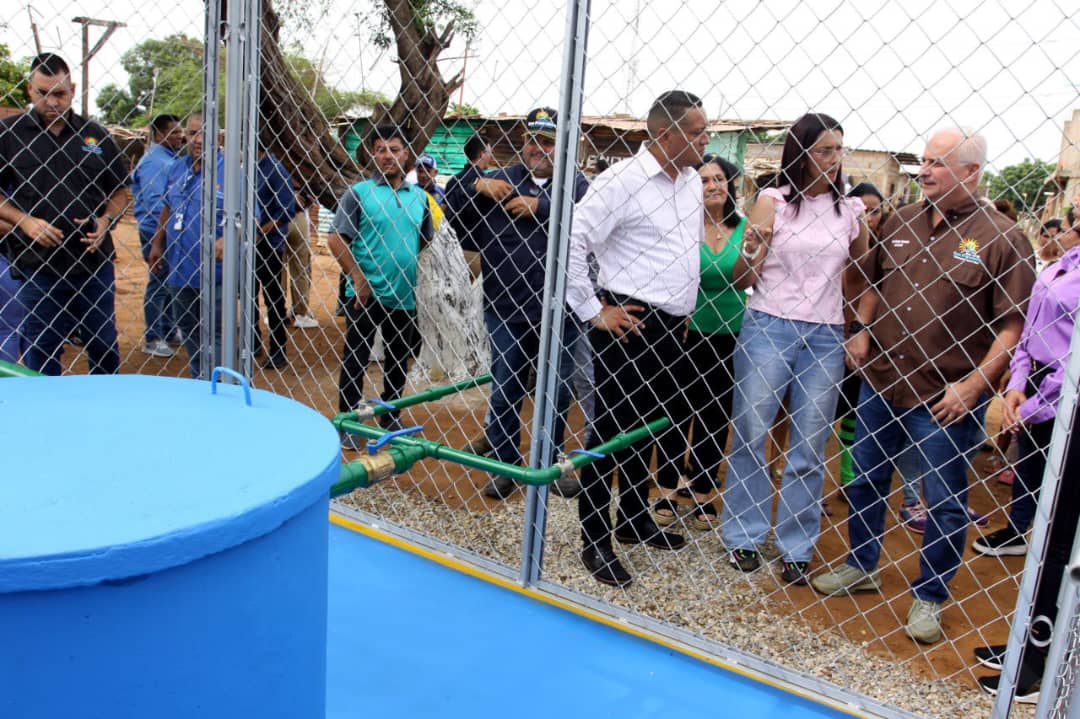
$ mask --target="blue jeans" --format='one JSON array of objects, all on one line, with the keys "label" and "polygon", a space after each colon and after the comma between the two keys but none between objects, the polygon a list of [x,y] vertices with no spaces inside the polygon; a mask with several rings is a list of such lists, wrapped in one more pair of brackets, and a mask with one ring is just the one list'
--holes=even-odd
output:
[{"label": "blue jeans", "polygon": [[821,500],[825,468],[824,449],[831,432],[844,370],[843,334],[840,326],[784,319],[748,309],[737,341],[734,360],[735,389],[732,416],[733,441],[723,496],[722,529],[726,548],[755,550],[766,540],[772,511],[773,487],[766,460],[766,441],[785,394],[790,394],[790,437],[776,514],[775,540],[784,561],[809,561],[820,533]]},{"label": "blue jeans", "polygon": [[[167,269],[163,267],[166,260],[162,259],[163,268],[160,273],[148,272],[148,277],[143,299],[144,325],[144,342],[149,342],[166,339],[173,334],[175,328],[169,307],[170,295],[169,290],[164,283],[164,279],[167,275]],[[139,236],[142,254],[144,261],[148,261],[152,238],[154,233],[139,229]]]},{"label": "blue jeans", "polygon": [[[201,293],[200,288],[178,287],[168,287],[170,295],[170,305],[173,315],[173,323],[182,333],[182,340],[189,357],[189,368],[192,378],[199,379],[203,374],[204,368],[202,360],[201,345],[202,340]],[[214,312],[216,319],[213,347],[214,355],[211,359],[211,368],[219,364],[222,356],[222,330],[221,325],[222,303],[222,288],[218,285],[215,297]],[[209,371],[205,377],[209,379]]]},{"label": "blue jeans", "polygon": [[[527,393],[529,371],[536,367],[539,350],[539,326],[528,323],[507,323],[489,312],[484,312],[484,318],[491,346],[491,371],[493,378],[490,394],[487,429],[487,436],[496,459],[511,464],[521,464],[519,448],[521,430],[520,413],[522,403]],[[557,448],[562,448],[567,411],[570,403],[572,377],[574,366],[572,351],[577,339],[578,325],[569,317],[564,327],[562,356],[560,360],[556,412],[552,438]]]},{"label": "blue jeans", "polygon": [[81,326],[91,374],[113,374],[118,372],[120,361],[116,326],[114,265],[107,261],[91,275],[61,278],[39,269],[21,284],[17,296],[26,314],[20,329],[24,364],[29,368],[47,375],[60,375],[62,371],[61,358],[64,344],[75,327]]},{"label": "blue jeans", "polygon": [[18,362],[20,353],[19,328],[24,316],[24,312],[17,296],[20,283],[12,277],[10,268],[6,259],[0,254],[0,360],[8,361],[13,363]]},{"label": "blue jeans", "polygon": [[872,571],[878,564],[894,458],[910,448],[921,479],[928,515],[927,526],[922,542],[919,577],[912,585],[913,595],[926,601],[943,602],[949,597],[947,584],[960,566],[968,527],[967,500],[969,456],[983,440],[984,403],[958,421],[945,426],[938,424],[927,407],[903,408],[890,404],[864,382],[858,407],[853,456],[856,479],[845,488],[849,504],[848,534],[851,550],[846,563],[865,571]]}]

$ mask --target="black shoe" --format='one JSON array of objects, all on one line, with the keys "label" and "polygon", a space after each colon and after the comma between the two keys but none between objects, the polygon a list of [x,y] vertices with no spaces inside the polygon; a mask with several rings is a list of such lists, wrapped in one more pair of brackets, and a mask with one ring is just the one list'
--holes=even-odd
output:
[{"label": "black shoe", "polygon": [[980,538],[974,541],[972,545],[973,550],[983,555],[996,557],[1005,556],[1024,556],[1027,551],[1027,545],[1023,536],[1018,534],[1010,527],[1005,527]]},{"label": "black shoe", "polygon": [[398,414],[392,413],[378,416],[377,420],[380,427],[389,432],[400,431],[404,427]]},{"label": "black shoe", "polygon": [[731,566],[743,572],[752,572],[757,570],[761,565],[760,557],[758,552],[753,550],[739,549],[731,551],[729,555],[729,562]]},{"label": "black shoe", "polygon": [[275,370],[287,367],[289,363],[287,357],[283,356],[269,356],[260,365],[262,369],[273,369]]},{"label": "black shoe", "polygon": [[583,563],[594,579],[602,583],[617,587],[624,587],[630,585],[633,579],[619,561],[612,548],[593,545],[585,549],[582,554]]},{"label": "black shoe", "polygon": [[[1019,678],[1015,688],[1014,701],[1019,704],[1037,704],[1041,686],[1041,676],[1031,668],[1022,664]],[[1000,674],[991,676],[981,677],[977,680],[981,689],[992,696],[997,696],[1000,679]]]},{"label": "black shoe", "polygon": [[484,496],[494,499],[504,500],[510,496],[517,490],[517,486],[515,482],[509,478],[499,475],[492,474],[488,482],[483,489]]},{"label": "black shoe", "polygon": [[974,650],[974,655],[977,661],[982,665],[992,670],[1001,671],[1003,665],[1006,649],[1006,645],[994,645],[992,646],[979,647]]},{"label": "black shoe", "polygon": [[615,527],[614,538],[622,544],[637,544],[642,543],[655,548],[667,550],[676,550],[682,548],[686,543],[685,538],[678,534],[662,531],[652,519],[647,519],[634,524],[625,524]]},{"label": "black shoe", "polygon": [[781,578],[788,583],[796,585],[808,585],[808,562],[799,561],[791,562],[783,562],[783,569],[781,573]]},{"label": "black shoe", "polygon": [[579,480],[575,474],[567,477],[561,477],[550,484],[550,490],[554,495],[565,498],[572,498],[577,496],[581,491],[581,485]]}]

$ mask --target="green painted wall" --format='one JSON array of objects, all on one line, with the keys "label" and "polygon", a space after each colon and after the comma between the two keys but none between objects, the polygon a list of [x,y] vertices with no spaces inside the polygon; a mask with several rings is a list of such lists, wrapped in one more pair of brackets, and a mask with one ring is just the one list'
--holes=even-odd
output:
[{"label": "green painted wall", "polygon": [[[471,137],[479,123],[468,120],[456,120],[450,125],[437,128],[428,145],[423,151],[435,156],[439,163],[439,174],[444,175],[455,174],[465,167],[464,143]],[[363,134],[367,128],[368,119],[357,119],[342,137],[342,141],[350,156],[355,157],[355,150]]]}]

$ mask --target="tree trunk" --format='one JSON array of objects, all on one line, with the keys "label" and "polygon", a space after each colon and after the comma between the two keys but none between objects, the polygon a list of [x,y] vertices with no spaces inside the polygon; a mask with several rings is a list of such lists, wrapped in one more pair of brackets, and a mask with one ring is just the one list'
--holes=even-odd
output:
[{"label": "tree trunk", "polygon": [[[263,0],[260,77],[260,140],[265,148],[280,158],[293,177],[325,206],[333,209],[344,190],[362,177],[362,169],[367,163],[367,154],[361,150],[358,161],[350,157],[305,88],[299,84],[287,65],[278,43],[280,22],[270,0]],[[440,34],[416,21],[410,0],[383,0],[396,42],[400,80],[399,94],[391,106],[372,113],[371,124],[392,123],[402,127],[414,154],[423,150],[446,113],[452,93],[464,82],[460,72],[449,80],[444,80],[437,66],[438,55],[453,39],[453,22]]]}]

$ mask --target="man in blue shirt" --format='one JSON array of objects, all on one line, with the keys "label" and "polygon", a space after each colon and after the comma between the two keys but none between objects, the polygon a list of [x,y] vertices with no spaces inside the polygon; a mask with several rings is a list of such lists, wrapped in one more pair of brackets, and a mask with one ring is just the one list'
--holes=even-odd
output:
[{"label": "man in blue shirt", "polygon": [[[151,242],[161,213],[170,166],[183,146],[184,136],[179,117],[161,113],[151,120],[149,129],[152,142],[139,161],[133,173],[131,187],[143,259],[148,262]],[[159,273],[149,272],[143,300],[145,329],[142,352],[156,357],[171,357],[174,353],[167,341],[173,334],[174,327],[168,307],[168,292]]]},{"label": "man in blue shirt", "polygon": [[[405,167],[409,152],[401,131],[395,126],[376,126],[370,137],[374,172],[372,178],[358,183],[345,192],[339,200],[327,245],[347,278],[345,307],[346,332],[339,383],[339,411],[356,410],[362,401],[363,380],[376,332],[380,330],[384,341],[384,374],[382,400],[390,401],[401,397],[405,384],[409,360],[418,349],[415,292],[418,252],[433,236],[432,222],[426,192],[405,180]],[[400,428],[399,412],[379,416],[383,428]],[[343,435],[345,449],[355,449],[353,435]]]},{"label": "man in blue shirt", "polygon": [[[203,199],[203,127],[202,114],[198,113],[188,117],[185,132],[189,148],[189,155],[178,159],[171,165],[158,224],[152,239],[148,257],[151,272],[158,276],[170,293],[170,304],[175,325],[180,329],[184,346],[189,356],[189,367],[192,378],[202,377],[206,368],[201,357],[201,294],[203,286],[201,268],[201,246]],[[215,295],[215,316],[220,317],[222,304],[221,275],[223,212],[223,159],[219,153],[217,170],[215,200],[217,208],[215,254],[218,260],[214,280],[218,290]],[[209,366],[219,363],[221,356],[221,321],[215,324],[214,353]]]},{"label": "man in blue shirt", "polygon": [[[288,334],[283,277],[285,244],[288,226],[296,212],[295,196],[291,177],[280,161],[273,154],[260,149],[257,165],[256,183],[257,219],[259,223],[256,240],[256,278],[261,288],[262,298],[267,310],[270,339],[270,351],[262,365],[263,369],[280,369],[288,364],[286,353]],[[254,319],[255,355],[260,354],[262,343],[258,320],[257,302],[252,315]]]},{"label": "man in blue shirt", "polygon": [[[528,113],[520,164],[479,177],[465,191],[471,195],[484,228],[471,234],[480,246],[485,321],[491,346],[493,378],[486,432],[495,457],[503,462],[520,464],[520,408],[527,392],[529,372],[535,370],[539,349],[547,257],[548,231],[555,146],[556,112],[549,108],[538,108]],[[569,310],[565,316],[553,439],[561,446],[571,394],[571,378],[574,366],[572,349],[581,331]],[[493,474],[483,491],[486,496],[502,500],[514,492],[517,486],[507,478]],[[565,478],[554,485],[555,492],[571,497],[580,489],[575,478]],[[575,201],[583,197],[589,184],[583,174],[577,171],[573,190]]]}]

